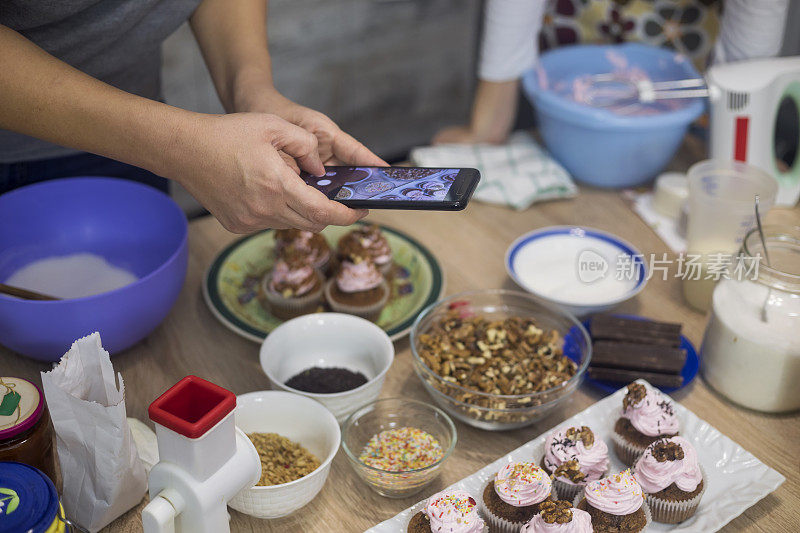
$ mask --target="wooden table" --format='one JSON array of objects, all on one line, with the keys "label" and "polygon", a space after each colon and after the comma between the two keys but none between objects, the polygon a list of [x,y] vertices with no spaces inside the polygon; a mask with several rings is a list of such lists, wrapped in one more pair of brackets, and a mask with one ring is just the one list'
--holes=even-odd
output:
[{"label": "wooden table", "polygon": [[[581,195],[572,200],[549,202],[521,212],[474,202],[464,213],[387,212],[375,213],[369,219],[405,230],[434,251],[442,263],[446,280],[446,294],[479,288],[514,287],[505,273],[503,259],[506,248],[519,235],[534,228],[558,224],[582,224],[610,231],[635,244],[644,254],[668,252],[666,245],[632,212],[618,193],[581,187]],[[203,273],[217,252],[236,237],[226,232],[213,218],[205,218],[190,223],[190,257],[186,284],[175,306],[163,324],[139,345],[112,358],[116,370],[121,371],[126,383],[128,415],[147,421],[146,407],[158,395],[186,374],[198,374],[238,394],[270,387],[258,363],[258,345],[237,336],[218,322],[205,305],[200,290]],[[254,519],[231,510],[231,531],[330,532],[361,531],[390,517],[422,498],[463,478],[598,400],[602,396],[584,385],[561,409],[531,427],[507,432],[485,432],[456,421],[459,443],[441,476],[420,495],[403,500],[386,499],[372,492],[355,475],[341,451],[335,458],[327,484],[315,500],[289,517],[270,521]],[[800,525],[800,414],[769,416],[737,408],[714,393],[699,379],[675,395],[677,400],[788,478],[785,484],[729,524],[724,531],[797,531]],[[620,307],[620,311],[684,323],[684,332],[698,347],[705,327],[705,316],[689,309],[682,300],[680,280],[654,277],[640,295]],[[414,372],[407,338],[396,342],[396,359],[386,379],[381,396],[404,396],[430,401]],[[15,375],[39,381],[39,372],[48,368],[0,348],[0,375]],[[128,532],[141,531],[140,506],[114,522],[108,531]],[[800,209],[771,211],[769,222],[800,225]]]}]

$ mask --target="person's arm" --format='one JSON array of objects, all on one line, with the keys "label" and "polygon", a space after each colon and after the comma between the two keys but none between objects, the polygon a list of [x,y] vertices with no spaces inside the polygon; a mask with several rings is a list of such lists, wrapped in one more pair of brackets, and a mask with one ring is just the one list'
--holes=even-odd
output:
[{"label": "person's arm", "polygon": [[484,31],[481,45],[478,76],[479,80],[473,103],[469,125],[452,127],[441,130],[434,138],[434,143],[479,143],[483,142],[496,143],[504,142],[510,132],[516,116],[519,82],[522,73],[534,66],[538,53],[538,35],[542,22],[545,0],[487,0],[484,19]]},{"label": "person's arm", "polygon": [[268,227],[293,227],[318,231],[328,224],[348,225],[365,214],[331,201],[303,182],[281,157],[281,151],[290,154],[304,170],[317,174],[324,172],[314,136],[276,116],[254,113],[217,116],[193,113],[124,92],[84,74],[50,55],[13,30],[0,26],[0,127],[62,145],[112,158],[147,169],[157,174],[180,182],[231,231],[247,232]]},{"label": "person's arm", "polygon": [[777,56],[781,50],[789,5],[789,0],[725,0],[719,36],[715,44],[713,63],[718,64],[751,59]]},{"label": "person's arm", "polygon": [[439,131],[432,140],[433,144],[443,144],[454,143],[461,144],[490,143],[495,144],[502,143],[508,136],[513,126],[516,117],[518,97],[519,80],[515,80],[497,82],[484,80],[479,80],[473,101],[470,119],[470,123],[466,125],[446,127]]},{"label": "person's arm", "polygon": [[280,94],[273,84],[266,29],[267,0],[204,0],[190,19],[192,30],[200,47],[223,105],[230,112],[250,111],[273,113],[294,124],[303,128],[316,136],[321,159],[328,164],[342,163],[356,165],[386,165],[386,163],[349,135],[344,132],[331,120],[323,114],[292,102]]}]

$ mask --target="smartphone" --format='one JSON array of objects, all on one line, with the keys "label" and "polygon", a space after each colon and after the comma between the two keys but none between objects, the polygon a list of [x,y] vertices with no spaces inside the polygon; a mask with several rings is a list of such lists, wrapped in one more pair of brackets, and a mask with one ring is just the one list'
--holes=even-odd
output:
[{"label": "smartphone", "polygon": [[322,192],[331,199],[353,208],[384,209],[443,210],[464,210],[480,179],[479,171],[472,168],[375,167],[360,167],[326,166],[326,174],[320,177],[312,176],[306,173],[300,174],[306,183]]}]

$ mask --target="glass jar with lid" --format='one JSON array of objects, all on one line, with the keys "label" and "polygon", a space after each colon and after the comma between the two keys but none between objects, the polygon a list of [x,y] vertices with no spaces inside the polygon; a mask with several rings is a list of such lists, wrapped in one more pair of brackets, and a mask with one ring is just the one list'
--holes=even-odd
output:
[{"label": "glass jar with lid", "polygon": [[744,239],[739,257],[732,272],[715,287],[712,298],[712,311],[705,333],[701,350],[701,373],[710,386],[735,403],[763,412],[784,412],[800,409],[800,286],[800,227],[782,226],[764,226],[766,254],[757,230],[750,231]]},{"label": "glass jar with lid", "polygon": [[55,461],[54,430],[43,394],[35,384],[25,379],[13,377],[0,377],[0,461],[14,461],[30,465],[42,471],[55,483]]}]

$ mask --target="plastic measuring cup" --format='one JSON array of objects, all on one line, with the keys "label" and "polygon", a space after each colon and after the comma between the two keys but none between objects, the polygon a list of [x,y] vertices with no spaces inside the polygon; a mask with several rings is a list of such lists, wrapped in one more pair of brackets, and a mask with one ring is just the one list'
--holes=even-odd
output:
[{"label": "plastic measuring cup", "polygon": [[699,275],[683,281],[684,296],[690,305],[704,311],[710,307],[712,290],[718,278],[706,271],[709,262],[718,262],[721,256],[736,254],[746,233],[755,226],[754,197],[759,194],[761,207],[764,214],[774,205],[778,188],[778,182],[763,170],[742,162],[723,160],[706,160],[697,163],[690,168],[687,174],[689,189],[687,235],[687,256],[700,255]]}]

